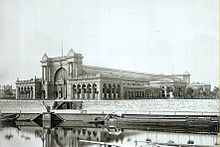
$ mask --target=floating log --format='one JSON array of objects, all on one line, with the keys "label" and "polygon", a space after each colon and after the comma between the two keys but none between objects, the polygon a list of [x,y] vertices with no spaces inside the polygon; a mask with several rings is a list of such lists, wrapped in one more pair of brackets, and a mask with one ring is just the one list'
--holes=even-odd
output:
[{"label": "floating log", "polygon": [[96,124],[100,124],[100,122],[104,121],[104,125],[107,126],[114,126],[119,128],[140,127],[149,127],[170,128],[186,130],[188,132],[195,132],[193,131],[200,132],[219,132],[218,116],[189,116],[181,115],[183,116],[167,115],[144,115],[140,116],[136,115],[136,117],[131,115],[127,114],[121,117],[118,116],[114,114],[108,114],[104,117],[100,117],[95,119],[94,123],[97,122]]}]

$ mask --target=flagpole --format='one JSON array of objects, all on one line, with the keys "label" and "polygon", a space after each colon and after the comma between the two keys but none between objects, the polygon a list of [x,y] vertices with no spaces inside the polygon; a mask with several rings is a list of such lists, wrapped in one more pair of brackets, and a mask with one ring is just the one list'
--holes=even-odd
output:
[{"label": "flagpole", "polygon": [[61,43],[62,54],[61,54],[63,58],[63,39]]}]

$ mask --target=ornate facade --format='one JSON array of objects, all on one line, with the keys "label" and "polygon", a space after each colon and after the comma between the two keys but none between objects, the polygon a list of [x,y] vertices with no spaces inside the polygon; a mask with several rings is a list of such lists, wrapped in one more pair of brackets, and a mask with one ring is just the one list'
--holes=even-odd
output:
[{"label": "ornate facade", "polygon": [[37,79],[36,76],[34,79],[26,80],[21,80],[17,79],[16,84],[16,99],[41,99],[41,88],[42,84],[41,83],[41,79]]},{"label": "ornate facade", "polygon": [[[83,58],[82,54],[76,53],[71,49],[66,56],[57,57],[49,58],[45,53],[41,61],[42,73],[42,78],[39,79],[35,78],[27,81],[18,79],[16,82],[16,98],[19,99],[27,98],[28,99],[73,99],[94,100],[125,99],[148,98],[157,98],[166,97],[168,96],[163,94],[162,90],[164,83],[169,85],[175,83],[179,83],[180,85],[184,85],[189,84],[190,80],[190,73],[185,73],[181,75],[168,75],[158,74],[160,75],[134,72],[100,67],[85,65],[83,63]],[[161,80],[163,84],[158,84]]]}]

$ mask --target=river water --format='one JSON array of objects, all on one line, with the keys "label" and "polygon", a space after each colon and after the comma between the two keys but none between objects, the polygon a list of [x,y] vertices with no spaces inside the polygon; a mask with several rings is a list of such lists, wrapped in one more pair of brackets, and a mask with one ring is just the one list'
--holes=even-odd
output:
[{"label": "river water", "polygon": [[219,144],[217,135],[205,134],[180,133],[166,132],[154,131],[132,130],[118,130],[113,132],[108,130],[105,128],[85,128],[69,127],[67,128],[63,127],[59,127],[51,129],[42,128],[38,127],[31,127],[24,126],[17,128],[4,128],[0,129],[0,147],[62,147],[98,147],[105,146],[101,144],[116,146],[132,147],[155,146],[170,146],[164,143],[171,143],[181,145],[179,144],[185,145],[189,144],[190,139],[194,145],[205,146],[217,146]]}]

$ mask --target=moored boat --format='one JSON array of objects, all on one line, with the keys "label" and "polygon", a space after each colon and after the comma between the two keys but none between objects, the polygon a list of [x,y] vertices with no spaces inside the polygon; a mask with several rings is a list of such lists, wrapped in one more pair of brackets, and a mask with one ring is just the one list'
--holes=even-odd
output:
[{"label": "moored boat", "polygon": [[20,113],[16,113],[5,115],[3,115],[0,111],[0,121],[15,121],[20,117],[21,113],[20,111]]}]

